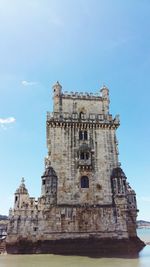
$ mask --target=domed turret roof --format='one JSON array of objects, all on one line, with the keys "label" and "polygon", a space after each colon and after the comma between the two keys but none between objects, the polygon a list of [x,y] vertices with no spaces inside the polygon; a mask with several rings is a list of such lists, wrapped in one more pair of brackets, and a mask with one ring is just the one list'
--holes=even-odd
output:
[{"label": "domed turret roof", "polygon": [[19,187],[16,191],[15,193],[18,194],[28,194],[28,190],[26,189],[25,182],[24,178],[22,178],[21,183]]},{"label": "domed turret roof", "polygon": [[104,84],[103,85],[101,89],[100,88],[101,91],[105,90],[109,91],[108,87]]},{"label": "domed turret roof", "polygon": [[114,168],[112,174],[111,178],[114,179],[115,178],[119,178],[126,179],[125,173],[123,171],[120,167],[116,167],[118,168]]},{"label": "domed turret roof", "polygon": [[135,191],[133,190],[129,184],[128,182],[127,184],[127,193],[129,194],[136,195]]},{"label": "domed turret roof", "polygon": [[62,88],[61,84],[60,84],[58,80],[53,86],[54,89],[54,87],[58,87]]},{"label": "domed turret roof", "polygon": [[42,176],[43,177],[56,176],[56,174],[54,170],[51,166],[50,166],[46,168],[45,171]]}]

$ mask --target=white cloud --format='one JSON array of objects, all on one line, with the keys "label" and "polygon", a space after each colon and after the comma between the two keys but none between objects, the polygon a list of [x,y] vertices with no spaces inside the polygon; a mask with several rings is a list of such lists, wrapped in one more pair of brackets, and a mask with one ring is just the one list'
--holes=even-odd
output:
[{"label": "white cloud", "polygon": [[17,120],[13,117],[9,117],[7,118],[0,118],[0,127],[4,130],[8,129],[7,128],[6,126],[7,126],[15,122]]},{"label": "white cloud", "polygon": [[26,87],[36,85],[38,83],[34,81],[30,81],[24,80],[20,82],[22,83],[21,84]]},{"label": "white cloud", "polygon": [[8,124],[13,123],[17,120],[13,117],[9,117],[7,118],[0,118],[0,123],[1,125],[4,124]]}]

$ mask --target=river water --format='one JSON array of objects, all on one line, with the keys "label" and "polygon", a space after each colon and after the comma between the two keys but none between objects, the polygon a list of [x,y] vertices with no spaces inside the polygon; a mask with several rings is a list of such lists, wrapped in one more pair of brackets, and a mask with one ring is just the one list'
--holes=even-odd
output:
[{"label": "river water", "polygon": [[[134,259],[116,258],[94,258],[75,256],[67,256],[47,255],[41,254],[43,255],[0,255],[0,267],[150,267],[150,245],[147,245],[140,253],[138,258]],[[150,229],[139,229],[138,231],[138,235],[142,240],[150,242]]]}]

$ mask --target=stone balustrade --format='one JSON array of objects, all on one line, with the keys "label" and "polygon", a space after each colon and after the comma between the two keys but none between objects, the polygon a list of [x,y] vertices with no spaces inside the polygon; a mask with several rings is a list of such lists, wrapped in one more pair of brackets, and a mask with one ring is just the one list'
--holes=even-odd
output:
[{"label": "stone balustrade", "polygon": [[102,122],[109,123],[113,122],[114,124],[118,124],[119,126],[120,121],[118,115],[114,118],[113,119],[111,114],[81,114],[81,115],[77,113],[72,113],[72,114],[65,112],[61,113],[57,112],[47,112],[47,121],[54,121],[52,120],[59,121],[71,121],[75,122],[80,121],[84,122],[85,121],[96,123],[97,122]]}]

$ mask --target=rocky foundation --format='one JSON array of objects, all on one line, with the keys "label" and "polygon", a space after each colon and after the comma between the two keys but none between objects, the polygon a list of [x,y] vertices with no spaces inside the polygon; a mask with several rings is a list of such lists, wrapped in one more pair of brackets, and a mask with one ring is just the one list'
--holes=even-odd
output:
[{"label": "rocky foundation", "polygon": [[116,240],[118,239],[98,239],[94,238],[84,239],[71,239],[49,240],[33,242],[31,240],[23,239],[19,240],[15,243],[7,243],[6,246],[7,253],[12,254],[47,254],[72,255],[76,255],[94,257],[101,257],[105,256],[110,257],[138,257],[139,252],[142,250],[145,245],[145,243],[141,241],[138,237],[133,237],[135,238]]},{"label": "rocky foundation", "polygon": [[0,254],[4,254],[6,251],[6,243],[5,238],[4,240],[0,240]]}]

